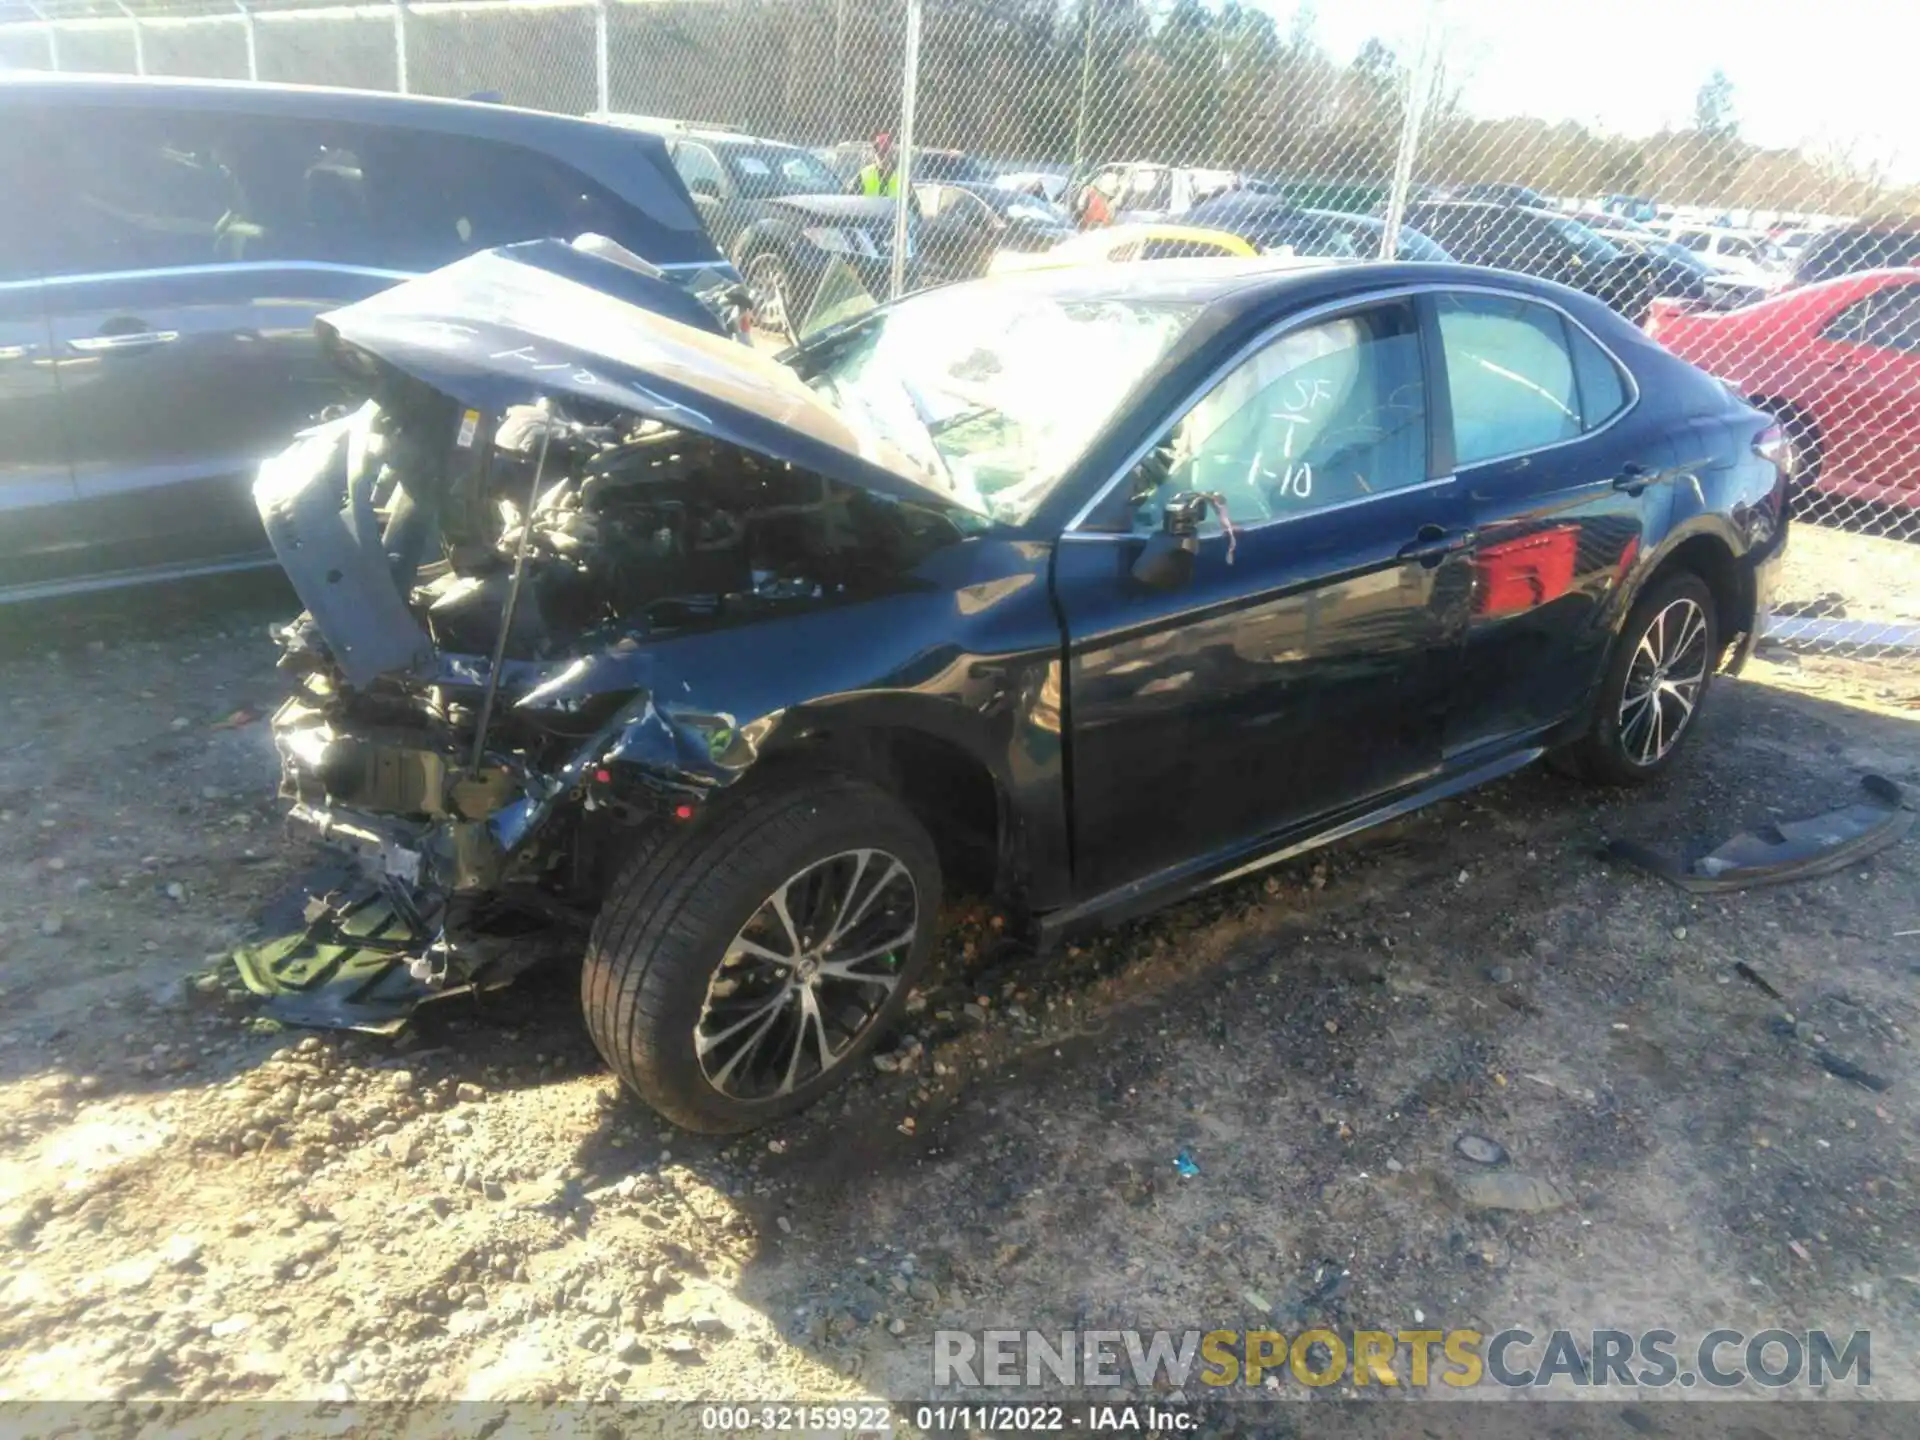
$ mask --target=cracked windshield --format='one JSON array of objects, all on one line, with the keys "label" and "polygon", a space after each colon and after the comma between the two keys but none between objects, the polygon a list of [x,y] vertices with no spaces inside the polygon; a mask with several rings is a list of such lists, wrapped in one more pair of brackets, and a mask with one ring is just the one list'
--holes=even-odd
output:
[{"label": "cracked windshield", "polygon": [[1016,525],[1029,518],[1144,374],[1168,351],[1195,312],[1191,305],[1042,295],[1021,289],[988,295],[970,286],[928,294],[884,312],[838,350],[812,382],[842,409],[852,424],[897,447],[942,480],[958,503],[982,515]]}]

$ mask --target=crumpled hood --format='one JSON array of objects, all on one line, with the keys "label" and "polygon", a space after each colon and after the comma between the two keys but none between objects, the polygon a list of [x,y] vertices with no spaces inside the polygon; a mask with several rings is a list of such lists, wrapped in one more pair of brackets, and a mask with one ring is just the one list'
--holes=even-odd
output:
[{"label": "crumpled hood", "polygon": [[868,439],[785,366],[752,347],[691,323],[690,298],[676,286],[557,241],[535,241],[479,253],[318,319],[324,341],[361,350],[470,407],[496,414],[544,396],[589,401],[695,432],[863,489],[903,499],[951,504],[953,497],[942,481],[891,445]]}]

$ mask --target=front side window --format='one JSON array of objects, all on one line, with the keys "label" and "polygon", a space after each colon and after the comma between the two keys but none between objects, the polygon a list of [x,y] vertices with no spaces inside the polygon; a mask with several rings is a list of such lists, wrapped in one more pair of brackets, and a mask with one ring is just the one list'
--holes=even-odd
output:
[{"label": "front side window", "polygon": [[949,483],[953,500],[976,513],[1017,525],[1030,517],[1189,324],[1197,308],[1188,304],[1071,297],[961,286],[926,291],[888,308],[838,343],[828,342],[809,380],[862,432],[903,452]]},{"label": "front side window", "polygon": [[1549,307],[1507,296],[1447,292],[1436,297],[1439,329],[1448,375],[1457,466],[1464,467],[1533,450],[1577,437],[1583,431],[1574,363],[1563,318]]},{"label": "front side window", "polygon": [[1146,464],[1134,491],[1134,527],[1145,534],[1157,528],[1167,499],[1186,490],[1215,495],[1234,526],[1293,517],[1423,483],[1427,478],[1425,390],[1416,319],[1410,304],[1382,305],[1285,333],[1237,367],[1180,420],[1161,449]]}]

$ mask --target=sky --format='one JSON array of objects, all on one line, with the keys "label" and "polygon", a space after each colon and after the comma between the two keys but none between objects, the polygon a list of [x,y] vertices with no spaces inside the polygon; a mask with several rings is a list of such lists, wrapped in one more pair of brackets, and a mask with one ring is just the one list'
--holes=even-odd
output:
[{"label": "sky", "polygon": [[[1436,0],[1448,72],[1462,74],[1467,109],[1486,118],[1520,114],[1579,121],[1609,131],[1635,135],[1691,122],[1696,92],[1716,67],[1726,71],[1743,137],[1762,146],[1852,147],[1853,153],[1884,166],[1895,183],[1920,182],[1920,0],[1541,0]],[[1314,31],[1336,58],[1348,58],[1367,37],[1377,34],[1410,59],[1430,0],[1317,0]],[[1296,8],[1292,0],[1249,0],[1287,28]]]}]

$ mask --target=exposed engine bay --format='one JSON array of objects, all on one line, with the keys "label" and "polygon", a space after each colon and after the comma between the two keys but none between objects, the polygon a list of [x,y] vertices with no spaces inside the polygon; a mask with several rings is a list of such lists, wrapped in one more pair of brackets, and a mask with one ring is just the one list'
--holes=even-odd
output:
[{"label": "exposed engine bay", "polygon": [[274,718],[292,817],[354,860],[350,874],[311,904],[302,935],[242,957],[242,973],[292,1020],[364,1024],[409,1012],[421,997],[512,975],[537,955],[528,920],[586,922],[634,826],[680,818],[752,760],[753,734],[685,694],[663,695],[645,642],[881,594],[933,546],[953,539],[953,523],[937,511],[899,502],[656,420],[539,400],[490,417],[390,370],[375,401],[317,427],[261,473],[262,516],[309,611],[279,633],[299,689]]},{"label": "exposed engine bay", "polygon": [[976,525],[908,460],[859,430],[787,365],[755,350],[698,290],[591,236],[484,251],[320,318],[321,344],[369,400],[360,409],[326,418],[261,467],[253,492],[266,534],[306,610],[278,633],[297,690],[273,718],[290,818],[333,852],[333,867],[307,898],[298,930],[240,956],[241,973],[283,1020],[386,1027],[425,998],[502,982],[589,923],[615,867],[648,826],[685,822],[753,765],[782,708],[756,686],[790,641],[740,631],[894,593],[925,558]]}]

